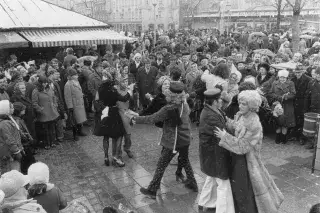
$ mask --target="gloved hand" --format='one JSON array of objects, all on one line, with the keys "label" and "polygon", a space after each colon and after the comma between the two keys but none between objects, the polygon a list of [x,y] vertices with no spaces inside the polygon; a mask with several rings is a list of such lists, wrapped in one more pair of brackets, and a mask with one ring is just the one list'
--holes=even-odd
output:
[{"label": "gloved hand", "polygon": [[19,153],[12,155],[13,159],[17,161],[21,161],[22,157],[22,155],[20,151]]}]

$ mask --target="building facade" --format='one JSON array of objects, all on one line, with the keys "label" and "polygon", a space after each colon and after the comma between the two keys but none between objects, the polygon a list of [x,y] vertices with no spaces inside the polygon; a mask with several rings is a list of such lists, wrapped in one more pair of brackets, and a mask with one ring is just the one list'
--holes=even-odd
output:
[{"label": "building facade", "polygon": [[180,9],[179,0],[46,0],[46,1],[68,9],[73,10],[82,14],[99,20],[111,24],[114,30],[119,31],[139,32],[149,30],[160,29],[164,30],[173,29],[177,29],[179,26],[179,18],[180,16],[179,11]]},{"label": "building facade", "polygon": [[[260,30],[268,30],[276,28],[277,12],[271,1],[263,0],[202,0],[196,9],[196,13],[193,17],[184,16],[189,22],[193,28],[217,28],[221,31],[226,30],[233,30],[245,28]],[[317,29],[320,27],[320,2],[316,3],[310,3],[306,5],[301,12],[300,24],[303,29],[311,26]],[[288,6],[281,13],[281,28],[287,29],[290,28],[292,15],[292,8]]]}]

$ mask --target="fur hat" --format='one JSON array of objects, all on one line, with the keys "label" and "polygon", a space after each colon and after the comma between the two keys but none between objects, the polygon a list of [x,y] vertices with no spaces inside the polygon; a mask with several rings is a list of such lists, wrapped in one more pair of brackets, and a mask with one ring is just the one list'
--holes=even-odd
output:
[{"label": "fur hat", "polygon": [[242,91],[238,96],[238,101],[240,102],[242,100],[246,102],[247,102],[248,106],[251,111],[258,112],[260,107],[262,103],[262,100],[260,94],[255,90],[244,90],[246,91]]},{"label": "fur hat", "polygon": [[41,162],[39,162],[32,164],[28,169],[28,175],[30,182],[30,184],[31,186],[37,184],[48,184],[49,182],[49,169],[47,165]]},{"label": "fur hat", "polygon": [[258,65],[258,69],[259,71],[260,67],[266,68],[265,69],[268,73],[270,69],[270,65],[267,63],[261,63]]},{"label": "fur hat", "polygon": [[137,56],[138,57],[142,58],[142,55],[139,53],[136,53],[133,58],[133,60],[136,60]]},{"label": "fur hat", "polygon": [[8,172],[3,174],[2,175],[0,179],[0,191],[1,189],[4,193],[6,198],[8,198],[14,195],[23,187],[29,183],[29,179],[28,176],[24,175],[16,170],[12,170]]},{"label": "fur hat", "polygon": [[182,82],[178,81],[172,81],[170,84],[170,91],[173,93],[179,94],[183,92],[185,87],[184,88],[184,84]]},{"label": "fur hat", "polygon": [[289,75],[289,71],[285,70],[280,70],[278,73],[278,77],[286,77],[286,79]]},{"label": "fur hat", "polygon": [[0,103],[0,115],[9,115],[10,111],[10,104],[9,100],[1,100]]}]

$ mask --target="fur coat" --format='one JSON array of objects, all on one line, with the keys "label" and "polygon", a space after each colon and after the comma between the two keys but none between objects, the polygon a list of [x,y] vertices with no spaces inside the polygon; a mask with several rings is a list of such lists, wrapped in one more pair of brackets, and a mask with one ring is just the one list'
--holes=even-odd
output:
[{"label": "fur coat", "polygon": [[219,145],[232,152],[240,155],[244,154],[246,155],[248,170],[254,193],[257,207],[259,213],[277,213],[280,206],[284,199],[284,197],[269,174],[262,161],[260,153],[262,144],[263,134],[262,128],[259,117],[256,113],[251,113],[245,117],[237,113],[234,120],[228,120],[227,127],[233,132],[235,136],[227,133],[221,138]]}]

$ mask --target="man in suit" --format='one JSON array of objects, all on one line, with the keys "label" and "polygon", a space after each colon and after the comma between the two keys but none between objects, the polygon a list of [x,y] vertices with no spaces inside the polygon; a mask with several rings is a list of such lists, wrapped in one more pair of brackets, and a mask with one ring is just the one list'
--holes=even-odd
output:
[{"label": "man in suit", "polygon": [[155,93],[155,90],[156,78],[158,74],[158,70],[155,66],[151,66],[151,62],[148,58],[144,61],[145,66],[140,68],[139,69],[136,76],[136,83],[139,94],[140,102],[144,109],[148,106],[148,99],[144,96],[148,93],[152,95],[156,94]]},{"label": "man in suit", "polygon": [[294,71],[294,76],[292,80],[295,86],[296,92],[296,94],[294,100],[294,108],[296,125],[294,129],[293,133],[295,133],[296,139],[301,143],[299,144],[304,145],[306,142],[305,138],[302,133],[303,129],[304,119],[304,106],[306,94],[309,82],[311,81],[311,78],[304,74],[304,71],[302,66],[298,65]]},{"label": "man in suit", "polygon": [[199,143],[200,165],[202,172],[207,175],[203,188],[200,195],[198,204],[199,210],[205,211],[210,209],[215,210],[220,213],[235,213],[231,187],[229,178],[230,176],[230,152],[222,147],[219,146],[220,139],[215,136],[214,131],[217,127],[219,128],[226,129],[226,118],[223,112],[220,110],[222,106],[221,90],[217,88],[213,88],[204,92],[205,100],[205,106],[200,115],[199,134]]},{"label": "man in suit", "polygon": [[184,52],[182,55],[182,63],[178,63],[180,64],[178,65],[181,71],[182,71],[182,75],[181,75],[184,80],[185,78],[187,73],[191,71],[191,63],[189,59],[190,58],[190,54],[188,52]]}]

